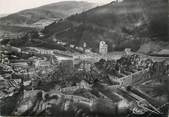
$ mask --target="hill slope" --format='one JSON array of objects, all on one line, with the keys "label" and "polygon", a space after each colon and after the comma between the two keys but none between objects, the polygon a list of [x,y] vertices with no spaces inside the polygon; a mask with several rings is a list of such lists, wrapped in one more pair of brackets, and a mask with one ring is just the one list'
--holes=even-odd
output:
[{"label": "hill slope", "polygon": [[65,20],[58,23],[54,23],[51,25],[45,28],[44,32],[48,38],[48,40],[55,38],[55,39],[60,40],[66,41],[66,42],[75,44],[77,46],[81,46],[84,41],[87,42],[87,45],[97,51],[99,41],[104,40],[109,44],[109,50],[112,50],[114,48],[119,49],[123,49],[129,47],[135,50],[138,50],[141,44],[149,40],[161,40],[166,41],[168,40],[167,21],[168,20],[167,13],[167,0],[124,0],[123,2],[117,3],[112,2],[112,3],[92,9],[86,12],[69,17]]},{"label": "hill slope", "polygon": [[0,14],[0,18],[3,17],[8,16],[8,14]]},{"label": "hill slope", "polygon": [[59,20],[63,18],[65,18],[71,15],[76,13],[80,13],[89,9],[93,8],[95,5],[93,3],[83,2],[69,1],[65,1],[67,2],[60,2],[47,5],[32,9],[25,10],[14,14],[12,14],[6,17],[1,18],[0,20],[0,24],[15,25],[28,25],[33,24],[42,20],[50,20],[52,19]]}]

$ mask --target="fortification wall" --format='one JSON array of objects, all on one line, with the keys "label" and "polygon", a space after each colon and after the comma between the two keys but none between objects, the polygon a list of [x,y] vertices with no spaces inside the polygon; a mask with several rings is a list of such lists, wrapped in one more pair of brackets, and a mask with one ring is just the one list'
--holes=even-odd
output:
[{"label": "fortification wall", "polygon": [[[120,83],[120,86],[131,86],[132,85],[133,86],[144,82],[152,78],[151,77],[149,70],[150,69],[146,69],[146,70],[139,71],[130,75],[126,76],[122,78],[114,79],[115,81]],[[113,87],[112,85],[111,87]]]}]

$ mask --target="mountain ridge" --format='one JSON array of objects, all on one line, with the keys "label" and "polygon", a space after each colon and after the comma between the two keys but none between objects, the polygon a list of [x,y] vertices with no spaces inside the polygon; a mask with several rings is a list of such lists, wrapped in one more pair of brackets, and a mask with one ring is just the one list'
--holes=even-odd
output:
[{"label": "mountain ridge", "polygon": [[90,48],[95,48],[96,51],[100,40],[105,40],[109,45],[109,49],[111,50],[114,48],[118,49],[131,48],[135,50],[139,49],[140,45],[150,40],[161,40],[168,41],[168,33],[167,28],[168,30],[167,23],[168,25],[167,11],[166,13],[167,7],[165,0],[148,0],[150,1],[142,0],[125,0],[119,3],[112,2],[108,4],[94,8],[80,14],[75,14],[60,22],[47,26],[44,31],[48,38],[48,40],[52,40],[53,37],[55,37],[55,40],[60,40],[65,41],[72,44],[72,43],[80,47],[84,41],[88,44]]},{"label": "mountain ridge", "polygon": [[79,1],[81,2],[73,1],[67,1],[63,2],[59,2],[46,5],[31,9],[27,9],[7,16],[7,17],[0,18],[0,23],[4,25],[18,25],[27,24],[29,25],[37,22],[42,19],[48,19],[53,18],[59,20],[67,17],[75,13],[80,13],[87,10],[92,8],[96,6],[95,5],[94,3],[85,2]]}]

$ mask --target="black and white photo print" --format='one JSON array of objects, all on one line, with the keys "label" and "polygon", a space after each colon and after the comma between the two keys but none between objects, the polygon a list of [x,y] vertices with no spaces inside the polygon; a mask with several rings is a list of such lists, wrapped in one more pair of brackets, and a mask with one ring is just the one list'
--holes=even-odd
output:
[{"label": "black and white photo print", "polygon": [[86,117],[169,117],[169,29],[168,31],[169,23],[168,0],[0,0],[0,117]]}]

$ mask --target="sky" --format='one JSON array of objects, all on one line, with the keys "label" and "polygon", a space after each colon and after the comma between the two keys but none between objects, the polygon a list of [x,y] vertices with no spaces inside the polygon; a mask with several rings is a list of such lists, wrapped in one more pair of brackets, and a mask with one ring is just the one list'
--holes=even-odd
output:
[{"label": "sky", "polygon": [[98,3],[99,5],[109,3],[114,0],[0,0],[0,14],[8,14],[17,12],[22,10],[27,9],[38,7],[44,5],[52,3],[54,3],[62,1],[84,1]]}]

